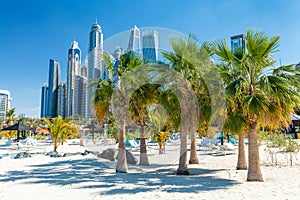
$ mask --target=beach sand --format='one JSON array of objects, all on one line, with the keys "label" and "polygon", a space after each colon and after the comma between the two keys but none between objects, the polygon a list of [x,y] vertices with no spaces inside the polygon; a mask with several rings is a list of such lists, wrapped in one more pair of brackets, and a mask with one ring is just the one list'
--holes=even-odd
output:
[{"label": "beach sand", "polygon": [[[148,148],[150,166],[129,165],[129,174],[115,174],[115,168],[116,162],[100,159],[91,154],[84,156],[78,155],[56,158],[51,158],[42,154],[34,155],[30,158],[14,159],[7,157],[0,159],[0,200],[68,200],[85,199],[89,200],[120,199],[179,199],[259,199],[300,199],[300,157],[295,158],[293,166],[289,166],[286,155],[278,155],[278,161],[277,166],[270,162],[270,157],[264,151],[264,147],[260,148],[262,171],[265,182],[246,182],[247,170],[236,171],[237,151],[232,154],[211,154],[207,152],[199,151],[200,165],[189,165],[191,176],[175,176],[178,162],[179,144],[167,145],[166,154],[158,155],[158,149],[154,146]],[[84,152],[85,148],[77,145],[63,145],[58,151],[71,153]],[[131,151],[138,157],[138,150]],[[52,147],[48,146],[44,151],[50,151]],[[0,156],[6,150],[0,149]]]}]

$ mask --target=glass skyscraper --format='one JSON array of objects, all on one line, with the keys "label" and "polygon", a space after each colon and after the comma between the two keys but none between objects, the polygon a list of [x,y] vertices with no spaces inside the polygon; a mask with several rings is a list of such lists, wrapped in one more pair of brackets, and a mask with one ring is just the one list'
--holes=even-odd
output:
[{"label": "glass skyscraper", "polygon": [[231,39],[231,49],[233,53],[236,53],[238,51],[243,51],[244,53],[246,46],[246,42],[245,35],[243,34],[239,34],[241,35],[232,36]]},{"label": "glass skyscraper", "polygon": [[86,117],[87,113],[86,112],[86,99],[87,95],[86,91],[87,85],[87,78],[83,76],[77,76],[75,77],[75,81],[74,96],[76,97],[74,100],[74,115],[78,115],[84,117]]},{"label": "glass skyscraper", "polygon": [[138,26],[134,26],[131,30],[129,41],[128,48],[129,51],[135,51],[139,52],[140,50],[140,30],[136,27]]},{"label": "glass skyscraper", "polygon": [[81,57],[81,52],[78,43],[79,42],[73,41],[71,45],[71,47],[68,51],[68,55],[67,74],[67,93],[66,112],[66,116],[73,116],[75,112],[74,109],[75,109],[74,104],[75,99],[79,98],[78,97],[77,95],[76,97],[74,92],[75,86],[75,77],[80,75]]},{"label": "glass skyscraper", "polygon": [[0,90],[0,118],[5,118],[6,116],[6,111],[11,108],[10,107],[11,101],[10,92],[6,90]]},{"label": "glass skyscraper", "polygon": [[67,97],[66,92],[67,94],[66,90],[67,91],[66,87],[66,83],[60,83],[58,87],[58,94],[57,103],[58,101],[57,110],[57,114],[61,116],[62,117],[66,117],[66,101]]},{"label": "glass skyscraper", "polygon": [[158,32],[153,30],[154,31],[151,30],[144,32],[142,34],[142,50],[143,58],[144,62],[151,62],[149,63],[157,62],[158,60]]},{"label": "glass skyscraper", "polygon": [[[89,36],[88,60],[87,83],[88,84],[92,82],[92,81],[101,77],[103,73],[103,67],[102,62],[101,55],[103,52],[103,35],[102,30],[99,24],[97,22],[92,25],[91,30]],[[91,103],[94,93],[96,87],[90,87],[87,91],[87,117],[91,117],[92,116]]]},{"label": "glass skyscraper", "polygon": [[57,106],[58,100],[57,102],[58,96],[58,87],[60,80],[60,66],[58,62],[54,60],[50,59],[49,64],[49,70],[48,89],[48,93],[47,98],[48,102],[47,111],[47,117],[57,117]]},{"label": "glass skyscraper", "polygon": [[48,106],[48,86],[46,85],[42,87],[41,96],[41,101],[40,116],[42,118],[47,117],[48,111],[47,112]]}]

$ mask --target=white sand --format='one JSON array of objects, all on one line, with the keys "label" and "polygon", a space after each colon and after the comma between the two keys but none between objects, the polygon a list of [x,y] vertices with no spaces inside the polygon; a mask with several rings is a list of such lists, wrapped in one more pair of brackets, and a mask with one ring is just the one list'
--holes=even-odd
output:
[{"label": "white sand", "polygon": [[[195,175],[185,176],[178,176],[174,175],[177,168],[179,145],[168,145],[165,155],[158,155],[158,151],[155,146],[148,149],[149,156],[149,160],[152,165],[147,167],[135,166],[129,165],[129,174],[115,174],[115,162],[99,159],[90,154],[86,156],[77,155],[66,157],[56,158],[52,158],[42,155],[36,155],[30,158],[14,159],[7,157],[0,159],[0,200],[47,200],[88,199],[86,200],[119,199],[213,199],[300,199],[300,158],[297,154],[297,159],[292,167],[288,166],[285,155],[278,155],[278,162],[281,166],[276,166],[270,165],[270,160],[261,147],[262,171],[265,182],[260,183],[254,182],[246,182],[247,171],[239,171],[235,170],[237,158],[237,154],[225,155],[205,155],[202,151],[199,157],[201,163],[198,165],[189,165],[190,172]],[[65,145],[58,149],[62,152],[83,152],[85,148],[75,145]],[[12,152],[0,147],[0,156],[4,152]],[[50,146],[44,150],[48,151],[53,148]],[[138,156],[138,151],[133,150],[133,153]]]}]

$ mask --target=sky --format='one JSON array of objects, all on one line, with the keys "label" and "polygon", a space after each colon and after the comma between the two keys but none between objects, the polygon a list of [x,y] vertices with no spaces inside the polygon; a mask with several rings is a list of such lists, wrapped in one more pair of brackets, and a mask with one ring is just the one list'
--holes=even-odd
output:
[{"label": "sky", "polygon": [[9,90],[12,98],[12,107],[16,108],[16,115],[23,114],[27,117],[39,117],[40,111],[41,87],[48,82],[49,59],[56,59],[61,65],[61,81],[66,82],[67,58],[67,53],[73,39],[78,40],[83,59],[87,54],[88,36],[92,25],[97,19],[102,28],[104,40],[116,34],[131,29],[135,24],[139,27],[158,27],[171,29],[185,34],[194,33],[200,42],[218,39],[225,39],[229,42],[230,36],[245,33],[247,29],[253,29],[265,32],[268,36],[280,35],[280,51],[275,54],[275,58],[283,64],[299,63],[300,59],[299,47],[300,43],[300,19],[299,14],[300,2],[296,0],[268,0],[264,1],[258,0],[184,0],[153,0],[149,1],[133,0],[28,0],[0,0],[0,89]]}]

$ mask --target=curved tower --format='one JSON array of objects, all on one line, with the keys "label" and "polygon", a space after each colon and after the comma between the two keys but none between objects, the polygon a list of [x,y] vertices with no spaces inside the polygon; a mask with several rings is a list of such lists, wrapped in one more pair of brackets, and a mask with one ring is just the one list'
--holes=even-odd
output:
[{"label": "curved tower", "polygon": [[66,116],[73,116],[75,107],[74,106],[74,99],[78,97],[75,97],[74,89],[75,91],[75,77],[80,75],[81,56],[81,52],[77,41],[73,41],[71,45],[71,47],[68,51],[68,55],[67,74],[67,93],[66,112]]},{"label": "curved tower", "polygon": [[[103,73],[103,69],[101,55],[103,52],[103,35],[102,30],[100,26],[97,22],[92,25],[91,30],[89,36],[88,60],[87,80],[88,84],[92,82],[92,81],[101,77]],[[90,117],[92,116],[91,103],[93,96],[95,88],[96,87],[92,87],[88,89],[87,94],[87,116]]]}]

